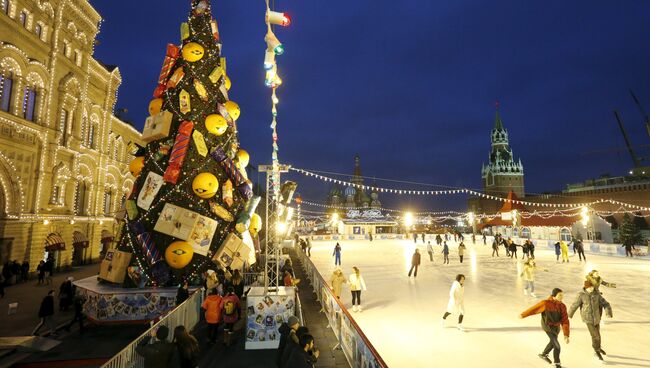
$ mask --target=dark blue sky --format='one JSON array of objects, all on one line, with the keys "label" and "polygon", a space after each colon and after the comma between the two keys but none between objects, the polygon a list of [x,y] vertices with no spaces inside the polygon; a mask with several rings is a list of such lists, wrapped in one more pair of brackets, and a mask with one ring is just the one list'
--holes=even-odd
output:
[{"label": "dark blue sky", "polygon": [[[647,145],[650,141],[627,89],[632,88],[650,111],[650,56],[648,19],[650,0],[605,1],[601,0],[554,1],[484,0],[428,1],[316,1],[276,0],[276,9],[288,11],[294,19],[290,28],[275,30],[287,51],[277,60],[284,84],[279,90],[280,160],[300,168],[351,173],[354,153],[361,154],[364,175],[452,186],[481,188],[480,169],[490,150],[489,133],[494,123],[494,100],[501,100],[501,112],[516,157],[523,160],[527,193],[549,191],[605,173],[624,174],[632,165],[625,148],[611,110],[619,108],[634,145]],[[117,106],[126,108],[138,128],[142,127],[168,42],[179,44],[179,24],[186,19],[190,1],[163,2],[143,1],[91,1],[105,19],[95,54],[103,63],[119,65],[123,78]],[[264,1],[213,0],[213,15],[217,19],[232,83],[230,97],[241,106],[242,114],[238,124],[242,146],[250,152],[254,165],[271,161],[270,91],[263,86],[264,22]],[[440,209],[465,209],[465,199],[429,200],[382,196],[385,206]],[[322,201],[329,188],[323,183],[295,175],[304,198]],[[406,186],[377,182],[388,187]]]}]

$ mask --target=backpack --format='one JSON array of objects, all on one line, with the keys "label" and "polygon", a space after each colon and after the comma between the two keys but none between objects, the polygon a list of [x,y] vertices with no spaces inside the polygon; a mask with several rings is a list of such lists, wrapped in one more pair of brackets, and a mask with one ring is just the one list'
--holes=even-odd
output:
[{"label": "backpack", "polygon": [[231,315],[235,313],[235,303],[231,300],[227,300],[224,306],[225,314],[227,315]]}]

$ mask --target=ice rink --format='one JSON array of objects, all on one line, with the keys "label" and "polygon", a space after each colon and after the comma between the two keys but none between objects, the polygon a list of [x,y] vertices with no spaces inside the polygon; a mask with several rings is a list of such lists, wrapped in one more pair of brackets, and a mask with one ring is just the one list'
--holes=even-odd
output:
[{"label": "ice rink", "polygon": [[[601,286],[601,291],[612,306],[614,317],[601,326],[602,347],[608,354],[605,358],[608,365],[624,367],[650,367],[650,260],[588,255],[588,263],[580,263],[571,250],[570,264],[557,264],[553,251],[537,249],[535,254],[538,267],[548,268],[548,272],[537,272],[536,283],[537,299],[523,294],[523,281],[518,277],[522,266],[521,250],[516,261],[506,257],[501,246],[499,258],[491,258],[491,245],[484,246],[478,239],[475,246],[468,242],[464,263],[459,263],[456,242],[450,241],[450,265],[442,265],[441,247],[434,246],[434,261],[430,262],[425,244],[419,239],[417,245],[423,257],[417,278],[406,277],[415,245],[412,240],[340,241],[342,248],[342,268],[347,278],[355,265],[360,268],[368,289],[362,293],[363,313],[351,313],[351,294],[345,285],[341,299],[390,368],[434,367],[548,367],[538,356],[549,340],[540,328],[540,316],[532,316],[522,320],[517,317],[521,312],[548,295],[554,286],[565,290],[565,303],[568,309],[582,287],[586,273],[596,268],[604,280],[619,284],[615,290]],[[571,368],[601,366],[594,360],[590,336],[577,311],[571,321],[571,341],[567,346],[562,340],[562,365]],[[457,273],[466,274],[464,332],[456,329],[457,315],[448,316],[446,328],[441,327],[440,320],[446,308],[450,286]],[[332,253],[336,241],[313,241],[311,259],[327,281],[335,267]]]}]

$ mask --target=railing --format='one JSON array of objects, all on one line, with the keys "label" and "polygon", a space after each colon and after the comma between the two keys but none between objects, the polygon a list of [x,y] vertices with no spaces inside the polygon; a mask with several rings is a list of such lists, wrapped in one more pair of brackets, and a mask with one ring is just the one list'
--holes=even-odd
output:
[{"label": "railing", "polygon": [[348,362],[352,368],[362,368],[361,363],[365,362],[364,366],[387,368],[388,367],[374,347],[339,299],[334,296],[332,290],[317,269],[311,260],[300,249],[296,249],[296,253],[301,263],[309,281],[313,288],[319,302],[329,321],[329,326],[334,332],[341,348]]},{"label": "railing", "polygon": [[300,321],[300,325],[303,326],[305,325],[304,321],[304,317],[302,312],[302,308],[301,301],[299,295],[299,294],[296,290],[295,294],[296,298],[296,316],[299,320]]},{"label": "railing", "polygon": [[170,339],[176,326],[184,325],[189,331],[196,326],[200,319],[200,310],[203,299],[203,293],[199,290],[191,295],[187,300],[175,308],[163,317],[146,331],[118,353],[100,368],[138,368],[144,366],[144,359],[135,350],[145,337],[150,336],[152,331],[154,331],[161,326],[165,326],[170,330]]}]

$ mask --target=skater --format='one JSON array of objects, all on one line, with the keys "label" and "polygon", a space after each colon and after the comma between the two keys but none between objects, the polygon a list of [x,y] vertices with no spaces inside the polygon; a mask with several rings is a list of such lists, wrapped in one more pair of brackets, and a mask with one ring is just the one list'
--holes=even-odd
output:
[{"label": "skater", "polygon": [[363,278],[360,273],[360,271],[356,266],[352,268],[354,272],[349,276],[349,283],[352,296],[353,312],[362,312],[361,303],[361,291],[367,290],[365,282]]},{"label": "skater", "polygon": [[560,241],[560,246],[562,258],[562,263],[566,262],[567,263],[569,262],[568,247],[567,243],[563,241]]},{"label": "skater", "polygon": [[506,253],[506,257],[511,257],[510,252],[510,245],[512,244],[512,240],[509,238],[504,242],[503,242]]},{"label": "skater", "polygon": [[557,242],[554,244],[556,257],[556,262],[559,263],[559,259],[561,254],[561,249],[560,242]]},{"label": "skater", "polygon": [[449,234],[447,233],[444,234],[444,239],[445,241],[449,241]]},{"label": "skater", "polygon": [[40,306],[38,314],[40,321],[33,331],[31,335],[38,336],[38,332],[43,325],[47,325],[46,327],[50,329],[51,335],[56,336],[56,327],[52,319],[54,312],[54,294],[55,290],[49,290],[47,295],[43,299]]},{"label": "skater", "polygon": [[597,270],[593,270],[587,274],[586,277],[586,281],[590,281],[594,287],[595,290],[598,291],[601,284],[604,286],[611,288],[615,288],[618,286],[614,283],[612,283],[604,281]]},{"label": "skater", "polygon": [[498,239],[495,237],[494,241],[493,239],[492,247],[493,251],[492,253],[492,257],[494,257],[496,252],[496,256],[499,257],[498,250],[499,252],[499,248]]},{"label": "skater", "polygon": [[476,238],[474,233],[472,233],[471,237],[473,245],[475,245],[476,241]]},{"label": "skater", "polygon": [[428,241],[427,247],[427,251],[430,257],[430,261],[432,262],[434,261],[433,256],[433,248],[430,241]]},{"label": "skater", "polygon": [[[308,257],[311,257],[311,253],[312,245],[310,237],[309,236],[306,238],[307,248],[307,253]],[[372,234],[370,234],[370,241],[372,241]]]},{"label": "skater", "polygon": [[595,354],[595,358],[604,363],[603,355],[607,355],[601,347],[600,322],[603,308],[605,309],[607,317],[612,318],[613,316],[612,309],[610,305],[599,292],[595,289],[593,284],[589,281],[585,281],[583,289],[578,294],[568,313],[569,318],[572,318],[575,312],[579,309],[582,321],[586,324],[588,330],[591,336],[592,344]]},{"label": "skater", "polygon": [[369,241],[372,242],[373,241],[373,237],[372,233],[369,233]]},{"label": "skater", "polygon": [[454,238],[454,242],[457,242],[458,240],[457,234],[455,231],[453,234]]},{"label": "skater", "polygon": [[336,265],[340,266],[341,264],[341,247],[339,243],[337,242],[333,252],[333,256],[335,257],[335,267]]},{"label": "skater", "polygon": [[222,317],[220,307],[222,298],[219,294],[216,289],[211,289],[207,298],[203,302],[201,307],[204,311],[205,319],[206,323],[208,326],[208,343],[216,343],[217,339],[219,323]]},{"label": "skater", "polygon": [[531,242],[527,239],[522,246],[522,261],[525,257],[529,257],[529,242]]},{"label": "skater", "polygon": [[346,279],[341,269],[337,267],[334,271],[330,278],[330,282],[333,292],[337,299],[340,299],[341,292],[343,284],[347,283]]},{"label": "skater", "polygon": [[449,248],[446,242],[446,240],[443,244],[443,251],[442,249],[443,257],[443,264],[449,264]]},{"label": "skater", "polygon": [[419,249],[416,248],[414,253],[412,257],[411,267],[408,273],[408,277],[410,277],[413,270],[414,270],[415,268],[414,277],[417,277],[417,274],[418,268],[421,262],[421,256],[419,252]]},{"label": "skater", "polygon": [[636,250],[636,248],[631,244],[625,244],[621,246],[625,248],[626,256],[627,257],[633,257],[632,249]]},{"label": "skater", "polygon": [[465,254],[466,247],[463,242],[462,239],[458,247],[458,251],[460,262],[461,263],[463,263],[464,254]]},{"label": "skater", "polygon": [[582,242],[578,239],[577,238],[574,242],[574,248],[576,251],[579,257],[579,261],[581,261],[584,259],[585,263],[586,261],[586,257],[584,251],[584,246]]},{"label": "skater", "polygon": [[[136,353],[144,358],[144,368],[165,368],[169,367],[174,353],[174,344],[167,341],[169,330],[167,326],[161,325],[149,336],[145,337],[136,348]],[[155,336],[157,341],[149,345],[150,339]]]},{"label": "skater", "polygon": [[542,353],[537,356],[550,364],[552,363],[548,355],[553,350],[553,362],[556,368],[561,368],[560,357],[561,347],[558,338],[560,330],[560,325],[567,345],[569,342],[569,336],[570,330],[568,317],[566,307],[562,302],[563,296],[563,291],[558,288],[554,288],[549,298],[541,301],[525,311],[521,313],[520,318],[525,318],[529,316],[541,313],[542,318],[541,320],[543,329],[546,333],[550,340]]},{"label": "skater", "polygon": [[482,237],[484,245],[487,245],[487,237],[485,233],[483,233]]},{"label": "skater", "polygon": [[513,241],[510,241],[509,246],[510,257],[516,259],[517,259],[517,249],[518,245]]},{"label": "skater", "polygon": [[[524,295],[528,295],[529,290],[530,288],[530,294],[532,297],[536,297],[535,292],[534,294],[535,288],[534,284],[535,280],[535,274],[536,270],[540,269],[536,264],[532,258],[529,258],[524,264],[523,269],[520,275],[523,279],[526,284],[524,290]],[[548,269],[541,269],[547,273]]]},{"label": "skater", "polygon": [[535,259],[534,250],[535,252],[535,246],[532,240],[529,240],[529,248],[530,258]]},{"label": "skater", "polygon": [[462,325],[463,320],[464,316],[464,288],[465,276],[462,274],[458,274],[450,289],[449,296],[449,301],[447,307],[447,309],[442,318],[441,324],[444,328],[446,318],[453,313],[459,313],[457,328],[462,331],[465,331]]},{"label": "skater", "polygon": [[234,288],[230,285],[227,289],[227,295],[222,298],[220,306],[222,313],[225,326],[223,339],[226,346],[229,346],[233,343],[234,325],[241,317],[241,311],[239,298],[234,293]]},{"label": "skater", "polygon": [[435,240],[436,238],[436,242],[439,247],[442,243],[442,238],[439,233],[438,235],[437,233]]},{"label": "skater", "polygon": [[414,243],[417,243],[418,234],[416,233],[413,234],[414,239]]},{"label": "skater", "polygon": [[421,234],[422,240],[423,244],[425,241],[425,234],[423,233]]}]

